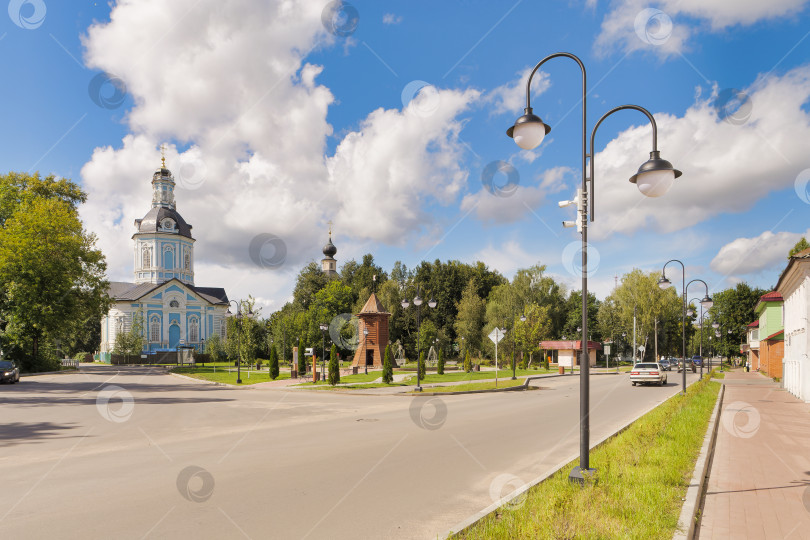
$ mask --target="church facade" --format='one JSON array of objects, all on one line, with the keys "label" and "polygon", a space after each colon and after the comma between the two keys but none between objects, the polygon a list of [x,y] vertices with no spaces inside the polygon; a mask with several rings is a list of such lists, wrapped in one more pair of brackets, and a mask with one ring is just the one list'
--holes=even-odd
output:
[{"label": "church facade", "polygon": [[174,196],[175,183],[171,172],[166,168],[164,159],[162,166],[153,174],[152,183],[153,190],[152,209],[141,219],[135,220],[134,247],[134,282],[111,282],[108,294],[113,301],[110,311],[101,321],[101,353],[109,353],[113,350],[117,336],[130,331],[134,322],[140,321],[145,339],[144,353],[162,350],[175,350],[182,345],[202,350],[204,342],[211,335],[217,334],[226,339],[226,319],[229,302],[224,288],[200,287],[194,285],[194,239],[191,232],[192,228],[177,211]]}]

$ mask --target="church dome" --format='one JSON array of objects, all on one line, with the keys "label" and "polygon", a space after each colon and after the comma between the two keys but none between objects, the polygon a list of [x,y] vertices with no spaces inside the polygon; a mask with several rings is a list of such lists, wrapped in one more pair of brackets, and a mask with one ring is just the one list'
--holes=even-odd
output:
[{"label": "church dome", "polygon": [[159,206],[152,208],[142,219],[134,221],[137,228],[137,233],[165,233],[174,234],[193,239],[191,232],[192,226],[186,223],[177,211],[171,208]]},{"label": "church dome", "polygon": [[327,257],[333,257],[337,253],[337,249],[334,245],[331,240],[331,236],[330,235],[328,243],[323,247],[323,254]]}]

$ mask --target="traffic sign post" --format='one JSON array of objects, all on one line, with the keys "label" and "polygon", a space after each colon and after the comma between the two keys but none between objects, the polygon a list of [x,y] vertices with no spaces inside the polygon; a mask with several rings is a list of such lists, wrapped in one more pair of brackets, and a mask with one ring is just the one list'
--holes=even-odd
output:
[{"label": "traffic sign post", "polygon": [[496,376],[495,377],[495,386],[497,389],[498,371],[498,343],[504,336],[506,332],[505,330],[502,330],[497,327],[495,327],[488,337],[495,345]]}]

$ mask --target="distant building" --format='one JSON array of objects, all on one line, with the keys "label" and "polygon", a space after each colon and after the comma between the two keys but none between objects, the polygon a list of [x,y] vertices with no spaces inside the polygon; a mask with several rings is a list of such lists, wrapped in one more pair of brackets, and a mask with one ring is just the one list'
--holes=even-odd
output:
[{"label": "distant building", "polygon": [[328,276],[333,277],[337,276],[336,266],[337,262],[334,256],[337,252],[337,249],[332,242],[332,234],[331,227],[330,225],[329,234],[329,239],[327,243],[323,248],[324,259],[322,259],[322,272]]},{"label": "distant building", "polygon": [[359,320],[358,333],[359,341],[352,365],[360,367],[367,366],[381,368],[383,364],[385,347],[389,344],[389,321],[391,314],[387,311],[373,292],[358,315]]},{"label": "distant building", "polygon": [[784,330],[784,348],[783,384],[785,389],[798,398],[806,402],[810,402],[810,359],[807,355],[810,351],[810,333],[808,333],[808,317],[810,317],[810,249],[806,249],[791,257],[777,284],[776,289],[784,299]]},{"label": "distant building", "polygon": [[779,292],[773,291],[761,296],[754,310],[759,319],[757,328],[759,341],[757,355],[755,356],[756,364],[752,362],[751,369],[760,371],[770,377],[782,377],[782,363],[784,352],[783,297]]},{"label": "distant building", "polygon": [[226,314],[228,307],[228,298],[223,288],[197,287],[194,283],[194,239],[191,233],[192,226],[186,223],[176,209],[174,194],[175,183],[171,172],[166,168],[164,159],[162,166],[153,174],[152,183],[153,188],[152,207],[143,218],[135,220],[134,247],[134,282],[111,282],[108,293],[113,301],[110,311],[101,321],[101,353],[108,353],[113,350],[117,335],[130,331],[135,317],[141,317],[145,341],[144,351],[174,350],[181,344],[201,350],[207,337],[217,333],[224,339],[226,335]]},{"label": "distant building", "polygon": [[[558,366],[565,367],[571,367],[580,365],[580,358],[582,347],[582,341],[564,340],[557,340],[553,341],[540,341],[540,349],[544,351],[556,351],[557,361]],[[598,342],[588,341],[589,366],[595,366],[597,351],[602,349],[602,345]]]}]

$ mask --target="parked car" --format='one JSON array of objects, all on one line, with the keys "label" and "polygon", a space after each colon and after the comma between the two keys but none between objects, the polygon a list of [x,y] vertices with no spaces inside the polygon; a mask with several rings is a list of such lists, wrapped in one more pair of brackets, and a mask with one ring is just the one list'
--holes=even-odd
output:
[{"label": "parked car", "polygon": [[694,363],[693,363],[690,358],[686,363],[685,365],[683,361],[678,361],[677,366],[677,372],[680,373],[684,368],[686,369],[690,369],[694,374],[696,371],[696,367]]},{"label": "parked car", "polygon": [[692,362],[695,366],[700,367],[702,366],[702,358],[698,355],[696,355],[692,357]]},{"label": "parked car", "polygon": [[11,383],[17,383],[20,379],[20,370],[13,362],[9,361],[0,361],[0,383],[8,382]]},{"label": "parked car", "polygon": [[630,378],[633,386],[640,384],[656,384],[660,386],[667,384],[667,375],[662,367],[660,363],[639,363],[634,366],[630,373]]},{"label": "parked car", "polygon": [[664,371],[671,371],[671,364],[669,360],[670,359],[664,358],[659,361],[659,363]]}]

